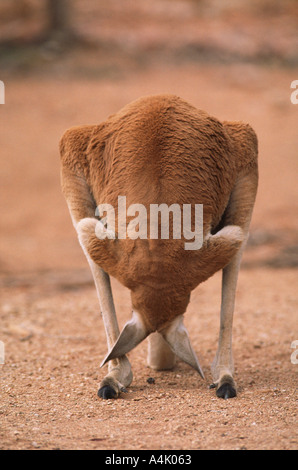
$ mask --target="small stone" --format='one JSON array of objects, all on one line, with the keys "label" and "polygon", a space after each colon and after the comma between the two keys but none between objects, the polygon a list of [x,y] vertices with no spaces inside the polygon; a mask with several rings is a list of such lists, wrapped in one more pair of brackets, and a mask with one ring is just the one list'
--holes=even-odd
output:
[{"label": "small stone", "polygon": [[156,383],[155,382],[155,379],[153,377],[149,377],[147,380],[147,383],[152,384]]}]

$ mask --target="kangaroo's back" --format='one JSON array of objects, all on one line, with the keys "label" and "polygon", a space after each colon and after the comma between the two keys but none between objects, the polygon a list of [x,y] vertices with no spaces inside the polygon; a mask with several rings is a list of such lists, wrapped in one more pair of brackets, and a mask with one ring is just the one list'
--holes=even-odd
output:
[{"label": "kangaroo's back", "polygon": [[216,119],[190,105],[178,97],[170,95],[142,98],[127,106],[120,112],[112,116],[96,131],[91,139],[88,147],[90,166],[90,182],[97,204],[108,203],[116,207],[118,195],[125,195],[127,204],[143,204],[148,208],[150,204],[195,204],[199,203],[204,205],[204,226],[216,226],[228,201],[229,194],[234,183],[235,173],[235,159],[231,140],[223,125]]}]

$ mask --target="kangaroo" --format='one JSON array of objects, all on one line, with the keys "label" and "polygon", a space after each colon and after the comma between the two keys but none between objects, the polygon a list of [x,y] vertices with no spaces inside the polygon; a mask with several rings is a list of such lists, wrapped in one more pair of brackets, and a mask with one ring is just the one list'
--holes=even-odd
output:
[{"label": "kangaroo", "polygon": [[[173,368],[177,357],[192,366],[204,379],[204,375],[182,320],[192,291],[216,272],[222,269],[222,293],[218,347],[211,369],[216,396],[226,399],[236,397],[236,385],[233,378],[232,329],[236,286],[241,259],[247,238],[258,185],[258,170],[257,161],[258,147],[256,134],[249,125],[238,122],[222,122],[174,95],[164,94],[144,97],[129,104],[102,123],[71,128],[64,133],[60,141],[62,188],[78,238],[91,269],[97,292],[107,339],[108,352],[102,363],[108,363],[108,372],[99,385],[98,396],[104,399],[117,398],[132,382],[132,369],[126,354],[148,337],[148,365],[157,370]],[[185,236],[174,238],[172,227],[168,239],[145,236],[128,237],[109,227],[96,208],[104,203],[114,208],[118,219],[121,215],[117,204],[120,196],[125,196],[127,205],[142,204],[148,211],[151,204],[178,205],[181,209],[186,204],[203,206],[202,245],[196,250],[185,250]],[[132,316],[120,333],[116,315],[110,281],[110,275],[119,280],[131,292]],[[194,225],[194,213],[190,218]]]}]

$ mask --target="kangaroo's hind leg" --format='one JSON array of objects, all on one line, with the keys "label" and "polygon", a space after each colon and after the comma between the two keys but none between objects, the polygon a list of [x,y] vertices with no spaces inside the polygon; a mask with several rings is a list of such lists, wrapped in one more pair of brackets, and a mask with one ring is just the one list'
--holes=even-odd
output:
[{"label": "kangaroo's hind leg", "polygon": [[[96,263],[90,257],[88,251],[88,243],[90,238],[94,237],[94,228],[97,221],[95,217],[96,204],[93,198],[84,176],[81,171],[70,168],[68,162],[70,158],[64,158],[64,152],[72,152],[71,143],[76,141],[76,132],[82,134],[82,131],[75,129],[67,132],[63,138],[61,154],[62,165],[61,178],[63,192],[67,202],[74,226],[77,232],[83,250],[89,263],[94,280],[100,305],[103,320],[107,339],[108,348],[111,349],[119,335],[119,329],[115,311],[109,275]],[[109,361],[108,369],[108,373],[101,382],[98,395],[103,398],[115,398],[132,382],[132,373],[130,364],[126,356]]]},{"label": "kangaroo's hind leg", "polygon": [[244,235],[244,239],[241,246],[228,265],[223,269],[222,280],[222,296],[220,318],[220,327],[218,349],[214,360],[212,364],[212,370],[214,385],[217,389],[216,393],[218,397],[225,398],[231,398],[236,396],[236,386],[233,377],[234,370],[232,350],[232,331],[235,297],[238,275],[243,251],[248,235],[248,231],[255,199],[257,186],[257,171],[255,169],[240,178],[239,178],[232,192],[228,206],[225,212],[223,223],[225,225],[235,225],[240,227],[243,231]]}]

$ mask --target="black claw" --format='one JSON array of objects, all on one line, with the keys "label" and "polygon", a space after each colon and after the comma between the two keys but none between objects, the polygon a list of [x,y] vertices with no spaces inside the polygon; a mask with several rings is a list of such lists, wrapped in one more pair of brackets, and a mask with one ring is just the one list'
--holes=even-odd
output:
[{"label": "black claw", "polygon": [[216,392],[217,397],[225,399],[233,398],[237,395],[235,387],[232,386],[231,383],[223,383],[218,389]]},{"label": "black claw", "polygon": [[108,399],[112,399],[117,397],[117,393],[111,386],[107,385],[104,386],[98,390],[98,396],[99,398]]}]

